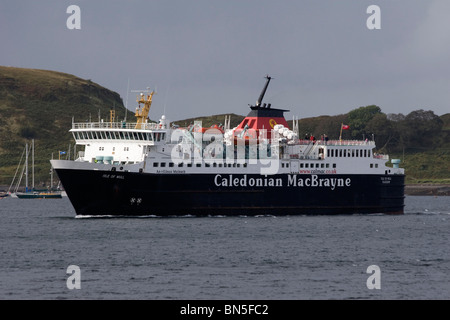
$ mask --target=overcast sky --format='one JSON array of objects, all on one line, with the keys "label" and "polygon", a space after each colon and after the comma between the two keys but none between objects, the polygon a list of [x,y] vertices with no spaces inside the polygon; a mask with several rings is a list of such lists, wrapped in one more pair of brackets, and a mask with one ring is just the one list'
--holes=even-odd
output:
[{"label": "overcast sky", "polygon": [[[286,119],[343,114],[361,106],[376,104],[386,113],[408,113],[418,109],[433,110],[438,116],[450,112],[450,0],[292,0],[166,0],[144,1],[91,0],[65,1],[1,0],[0,5],[0,65],[61,71],[91,80],[120,94],[130,111],[136,108],[136,92],[127,93],[128,81],[130,91],[157,87],[149,117],[155,119],[165,112],[170,121],[204,115],[231,113],[246,115],[249,111],[248,104],[254,104],[265,82],[264,75],[274,76],[263,102],[272,103],[272,108],[290,109]],[[67,22],[72,13],[65,13],[71,4],[80,7],[80,29],[68,29]],[[370,4],[380,7],[380,29],[369,29],[367,24],[373,13],[366,13]]]}]

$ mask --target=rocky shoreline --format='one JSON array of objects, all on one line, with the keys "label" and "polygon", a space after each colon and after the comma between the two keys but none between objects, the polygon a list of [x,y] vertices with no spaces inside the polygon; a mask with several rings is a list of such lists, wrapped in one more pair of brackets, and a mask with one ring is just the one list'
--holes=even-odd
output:
[{"label": "rocky shoreline", "polygon": [[412,185],[406,185],[405,188],[405,194],[408,195],[420,196],[421,195],[428,196],[432,195],[433,196],[450,196],[450,185],[446,184],[414,184]]}]

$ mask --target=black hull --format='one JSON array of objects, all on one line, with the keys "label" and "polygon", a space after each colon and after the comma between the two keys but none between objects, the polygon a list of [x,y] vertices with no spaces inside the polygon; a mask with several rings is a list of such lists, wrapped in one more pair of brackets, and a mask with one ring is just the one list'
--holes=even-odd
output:
[{"label": "black hull", "polygon": [[77,214],[87,215],[140,216],[146,215],[165,216],[176,216],[193,215],[197,216],[214,215],[261,215],[368,214],[373,213],[402,214],[404,206],[404,175],[286,175],[265,176],[238,174],[155,174],[102,171],[55,169]]}]

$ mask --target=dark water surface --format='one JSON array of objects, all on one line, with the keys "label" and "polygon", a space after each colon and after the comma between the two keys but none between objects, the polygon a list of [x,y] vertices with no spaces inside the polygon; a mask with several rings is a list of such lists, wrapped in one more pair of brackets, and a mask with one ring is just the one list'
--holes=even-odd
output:
[{"label": "dark water surface", "polygon": [[[75,218],[75,213],[68,199],[26,200],[7,198],[0,200],[1,227],[0,240],[0,299],[212,299],[238,300],[245,299],[291,300],[306,299],[450,299],[450,197],[406,196],[406,214],[401,216],[377,215],[332,216],[256,217],[98,218]],[[68,290],[67,279],[72,275],[66,271],[71,264],[80,267],[80,289]],[[380,267],[380,289],[368,289],[367,280],[372,274],[366,272],[370,264]]]}]

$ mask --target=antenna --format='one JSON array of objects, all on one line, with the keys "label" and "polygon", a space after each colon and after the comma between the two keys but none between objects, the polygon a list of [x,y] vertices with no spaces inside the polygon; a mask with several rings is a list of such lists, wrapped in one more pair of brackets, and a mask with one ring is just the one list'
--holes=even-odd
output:
[{"label": "antenna", "polygon": [[[168,96],[169,88],[169,87],[168,85],[166,92],[164,104],[164,114],[166,114],[166,108]],[[156,88],[155,89],[156,91]]]},{"label": "antenna", "polygon": [[128,104],[129,88],[129,84],[130,80],[128,77],[127,91],[127,95],[125,109],[125,117],[124,121],[126,122],[127,118],[128,108]]},{"label": "antenna", "polygon": [[298,117],[293,116],[293,125],[292,125],[293,127],[292,131],[298,135],[296,136],[299,136],[298,123]]}]

